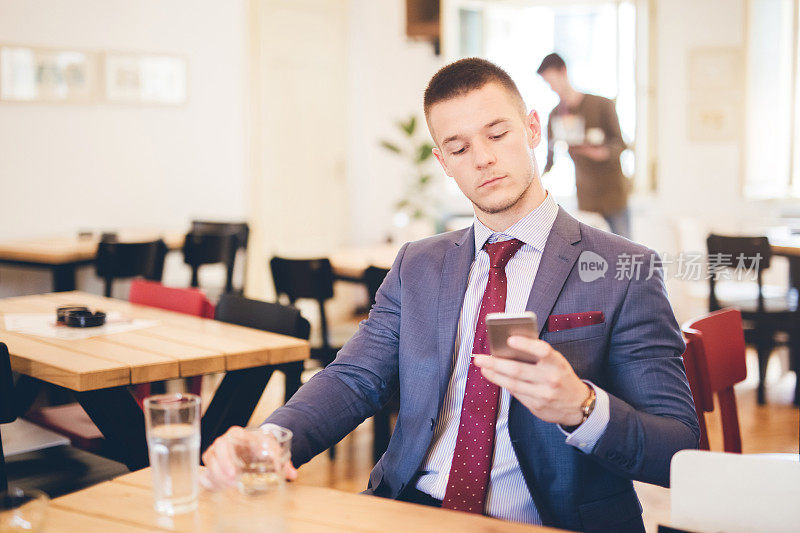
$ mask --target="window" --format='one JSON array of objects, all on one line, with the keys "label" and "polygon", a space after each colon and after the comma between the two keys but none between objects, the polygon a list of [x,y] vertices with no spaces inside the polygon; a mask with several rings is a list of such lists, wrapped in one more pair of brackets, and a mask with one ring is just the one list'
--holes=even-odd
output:
[{"label": "window", "polygon": [[797,80],[798,0],[750,0],[748,4],[747,29],[747,104],[746,163],[744,193],[748,198],[778,198],[790,196],[800,196],[800,144],[797,137],[798,84]]},{"label": "window", "polygon": [[[630,149],[623,153],[622,162],[626,175],[632,176],[637,172],[634,153],[637,130],[636,43],[636,8],[633,1],[614,0],[586,2],[556,1],[450,0],[444,2],[445,43],[444,50],[450,60],[471,56],[484,57],[502,66],[514,78],[527,104],[539,112],[545,136],[548,113],[558,104],[558,97],[536,73],[541,59],[555,50],[567,61],[572,83],[579,90],[615,99],[623,136]],[[565,147],[556,146],[555,167],[543,179],[544,184],[555,196],[572,196],[575,192],[574,168]],[[546,137],[535,153],[541,170],[548,154]]]}]

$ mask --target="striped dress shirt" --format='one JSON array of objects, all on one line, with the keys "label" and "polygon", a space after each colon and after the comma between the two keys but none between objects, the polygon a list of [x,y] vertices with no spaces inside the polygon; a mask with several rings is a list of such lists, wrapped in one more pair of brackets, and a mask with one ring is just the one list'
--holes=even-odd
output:
[{"label": "striped dress shirt", "polygon": [[[423,463],[416,488],[441,501],[444,497],[454,452],[471,354],[476,322],[483,294],[488,281],[489,259],[483,247],[486,242],[495,242],[515,238],[525,243],[506,266],[507,284],[506,312],[521,312],[525,310],[546,241],[558,212],[558,206],[548,193],[544,201],[521,220],[502,232],[494,233],[475,217],[474,226],[476,254],[470,271],[468,284],[461,311],[455,345],[453,370],[435,430],[432,444]],[[511,443],[508,428],[510,396],[506,389],[501,389],[496,427],[495,445],[485,511],[489,516],[526,523],[541,524],[541,520],[528,489]],[[592,416],[571,434],[565,432],[566,442],[589,454],[607,427],[609,414],[608,395],[590,382],[598,397]]]}]

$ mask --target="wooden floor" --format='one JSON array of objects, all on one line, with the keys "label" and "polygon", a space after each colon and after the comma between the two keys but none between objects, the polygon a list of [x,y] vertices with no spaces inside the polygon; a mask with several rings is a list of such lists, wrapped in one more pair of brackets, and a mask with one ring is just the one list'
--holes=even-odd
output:
[{"label": "wooden floor", "polygon": [[[800,411],[791,404],[795,378],[793,373],[785,371],[785,358],[778,354],[772,357],[768,379],[768,406],[758,406],[755,399],[755,381],[752,376],[755,369],[754,354],[748,354],[748,379],[737,388],[737,394],[744,453],[758,453],[773,452],[798,453],[798,429],[800,422]],[[327,487],[350,492],[358,492],[366,489],[369,473],[372,467],[372,423],[369,419],[336,446],[336,460],[331,461],[326,453],[320,454],[300,469],[298,483]],[[666,522],[669,517],[669,490],[659,487],[638,483],[636,487],[643,505],[645,521],[648,532],[656,532],[657,524]],[[277,375],[271,381],[251,420],[250,424],[258,424],[281,403],[283,392],[283,376]],[[718,418],[707,415],[712,450],[722,450],[722,441]]]}]

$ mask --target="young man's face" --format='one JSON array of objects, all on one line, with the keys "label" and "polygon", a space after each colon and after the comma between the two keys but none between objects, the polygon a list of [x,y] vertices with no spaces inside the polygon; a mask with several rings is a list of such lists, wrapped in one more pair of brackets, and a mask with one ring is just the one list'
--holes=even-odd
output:
[{"label": "young man's face", "polygon": [[501,213],[514,207],[531,194],[531,184],[536,177],[533,149],[540,143],[541,129],[538,116],[534,110],[526,118],[518,102],[506,89],[495,83],[489,83],[464,95],[434,104],[429,111],[429,125],[437,147],[433,152],[449,177],[453,177],[461,190],[479,211],[489,214]]},{"label": "young man's face", "polygon": [[566,69],[553,68],[549,68],[540,74],[543,79],[551,88],[555,92],[560,96],[564,95],[569,87],[569,82]]}]

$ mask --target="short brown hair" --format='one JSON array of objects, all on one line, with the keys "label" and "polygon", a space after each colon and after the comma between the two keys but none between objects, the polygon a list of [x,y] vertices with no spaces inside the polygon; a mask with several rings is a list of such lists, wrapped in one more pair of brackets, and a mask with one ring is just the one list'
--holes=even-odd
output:
[{"label": "short brown hair", "polygon": [[542,75],[546,70],[553,69],[562,70],[566,68],[566,63],[560,55],[556,53],[551,53],[544,57],[538,69],[537,70],[537,74]]},{"label": "short brown hair", "polygon": [[430,109],[434,104],[460,96],[481,88],[491,82],[497,83],[507,90],[517,101],[524,116],[526,109],[524,101],[515,83],[505,70],[491,62],[480,58],[472,57],[459,60],[443,67],[432,77],[424,93],[424,111],[427,119]]}]

